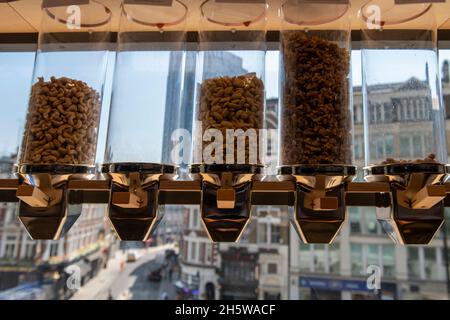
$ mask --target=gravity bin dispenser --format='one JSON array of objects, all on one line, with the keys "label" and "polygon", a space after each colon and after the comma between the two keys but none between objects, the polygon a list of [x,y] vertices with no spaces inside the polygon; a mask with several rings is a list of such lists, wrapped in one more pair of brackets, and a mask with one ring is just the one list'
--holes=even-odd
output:
[{"label": "gravity bin dispenser", "polygon": [[209,0],[203,2],[200,7],[201,19],[201,29],[199,33],[199,51],[197,61],[195,113],[194,111],[193,161],[189,171],[194,179],[201,181],[201,214],[203,223],[211,240],[217,242],[237,242],[251,217],[251,203],[252,183],[262,173],[263,165],[261,158],[262,149],[261,136],[264,128],[265,92],[264,88],[266,16],[267,5],[265,1],[223,1]]},{"label": "gravity bin dispenser", "polygon": [[111,181],[108,215],[109,220],[119,239],[133,241],[147,241],[162,218],[164,207],[158,203],[160,180],[172,180],[176,178],[175,159],[171,159],[172,133],[179,127],[177,117],[180,112],[182,99],[186,36],[185,27],[187,8],[183,2],[175,0],[169,6],[156,1],[147,2],[130,0],[124,0],[122,4],[115,71],[105,156],[105,163],[101,170]]},{"label": "gravity bin dispenser", "polygon": [[[97,137],[110,38],[111,11],[95,0],[67,0],[81,10],[80,19],[74,19],[63,0],[46,0],[42,9],[42,19],[27,118],[16,170],[17,178],[0,178],[0,202],[18,202],[18,217],[33,239],[56,239],[65,233],[81,214],[83,204],[108,204],[108,219],[120,240],[147,241],[160,222],[166,205],[200,205],[201,219],[210,239],[216,242],[238,242],[250,220],[253,206],[286,206],[293,226],[304,243],[332,243],[345,221],[347,207],[375,206],[377,219],[391,238],[398,244],[428,244],[444,222],[444,207],[450,207],[450,189],[442,97],[437,55],[437,35],[432,4],[416,3],[396,5],[394,0],[372,0],[361,7],[357,17],[363,29],[354,33],[361,48],[362,79],[353,96],[350,78],[350,44],[349,3],[344,1],[283,0],[280,4],[280,55],[279,86],[280,98],[277,111],[272,105],[266,112],[264,79],[266,43],[275,33],[266,34],[267,0],[204,0],[197,8],[199,15],[199,33],[186,33],[188,7],[181,0],[165,1],[124,0],[120,5],[115,66],[105,154],[101,170],[105,179],[94,179]],[[278,147],[277,157],[269,154],[274,140]],[[360,164],[363,181],[353,181]],[[278,174],[270,172],[276,161]]]},{"label": "gravity bin dispenser", "polygon": [[[413,4],[397,5],[392,1],[371,1],[361,8],[360,15],[367,26],[362,35],[362,50],[365,145],[366,168],[364,169],[365,179],[369,182],[386,182],[390,184],[391,206],[384,208],[377,208],[377,218],[385,230],[396,243],[405,244],[428,244],[444,221],[444,199],[447,193],[444,184],[446,176],[445,164],[447,155],[444,122],[444,112],[441,99],[436,39],[436,29],[432,4]],[[380,7],[380,18],[377,22],[368,19],[371,4]],[[391,88],[392,95],[383,93],[383,88]]]},{"label": "gravity bin dispenser", "polygon": [[[83,205],[71,203],[69,199],[68,181],[73,179],[80,180],[92,179],[95,169],[95,159],[98,129],[107,61],[107,46],[110,41],[110,30],[111,10],[94,0],[86,1],[71,0],[66,6],[60,1],[44,1],[42,7],[42,17],[31,92],[23,139],[16,171],[19,178],[19,184],[16,195],[19,200],[18,218],[25,227],[32,239],[57,239],[69,230],[81,213]],[[68,7],[74,4],[78,6],[80,19],[72,19],[72,10]]]},{"label": "gravity bin dispenser", "polygon": [[353,164],[352,143],[353,120],[351,98],[352,92],[350,78],[350,21],[348,16],[349,4],[341,1],[320,2],[289,0],[283,3],[280,11],[283,21],[280,39],[281,68],[280,73],[279,151],[279,179],[295,182],[295,203],[289,210],[292,224],[304,243],[331,243],[340,229],[346,217],[346,205],[345,196],[347,185],[353,178],[356,173],[356,168]]}]

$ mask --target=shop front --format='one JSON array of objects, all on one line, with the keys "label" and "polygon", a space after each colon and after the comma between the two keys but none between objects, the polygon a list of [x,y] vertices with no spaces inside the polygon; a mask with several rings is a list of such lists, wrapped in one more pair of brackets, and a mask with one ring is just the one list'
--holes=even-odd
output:
[{"label": "shop front", "polygon": [[382,282],[380,291],[368,288],[366,280],[326,278],[316,277],[299,277],[299,281],[300,299],[309,300],[392,300],[397,299],[397,285],[394,283]]}]

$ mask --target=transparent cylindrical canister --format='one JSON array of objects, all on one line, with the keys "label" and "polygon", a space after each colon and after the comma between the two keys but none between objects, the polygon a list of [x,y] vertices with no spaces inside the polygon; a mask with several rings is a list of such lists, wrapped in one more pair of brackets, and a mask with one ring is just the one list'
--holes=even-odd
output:
[{"label": "transparent cylindrical canister", "polygon": [[383,208],[377,206],[377,218],[385,230],[394,241],[401,244],[426,244],[430,242],[443,222],[445,189],[442,184],[445,179],[445,165],[447,158],[444,118],[436,41],[437,33],[433,5],[429,3],[396,4],[394,0],[386,1],[372,0],[361,7],[359,14],[364,24],[362,32],[362,91],[364,115],[365,153],[366,167],[364,171],[366,180],[389,182],[392,201],[391,206]]},{"label": "transparent cylindrical canister", "polygon": [[280,178],[294,180],[297,192],[294,206],[289,208],[290,220],[304,243],[331,243],[336,236],[346,218],[345,190],[347,182],[352,180],[356,170],[353,164],[352,146],[353,142],[352,92],[350,77],[351,41],[350,37],[349,2],[343,1],[326,1],[288,0],[283,2],[280,11],[282,26],[280,34],[280,107],[278,123],[279,129],[279,170]]},{"label": "transparent cylindrical canister", "polygon": [[197,57],[195,107],[193,129],[193,164],[190,168],[190,172],[202,178],[202,195],[201,208],[202,220],[212,241],[234,242],[238,240],[250,218],[251,210],[250,197],[253,178],[261,172],[264,150],[264,130],[265,94],[264,90],[266,17],[267,5],[266,1],[238,1],[206,0],[200,6],[201,21],[199,35],[199,53]]},{"label": "transparent cylindrical canister", "polygon": [[42,4],[41,21],[39,36],[23,139],[16,171],[21,181],[16,194],[19,199],[18,217],[28,232],[32,239],[49,239],[56,240],[67,232],[81,214],[82,208],[81,203],[74,203],[69,196],[68,179],[91,179],[95,170],[95,159],[103,91],[106,73],[108,50],[111,39],[110,24],[112,13],[106,6],[94,0],[44,0]]},{"label": "transparent cylindrical canister", "polygon": [[[179,137],[187,137],[183,132],[178,132],[184,125],[180,119],[181,108],[190,108],[183,96],[185,79],[186,29],[187,6],[181,1],[157,1],[123,0],[121,7],[121,15],[118,37],[116,61],[106,148],[105,161],[102,171],[108,174],[112,181],[109,211],[108,217],[120,240],[147,241],[163,217],[164,206],[158,204],[159,179],[175,179],[175,166],[188,162],[190,146],[187,139],[181,142],[188,145],[181,152],[172,151]],[[188,153],[183,156],[180,152]]]},{"label": "transparent cylindrical canister", "polygon": [[36,56],[27,117],[19,161],[19,167],[47,166],[55,168],[55,165],[69,167],[85,168],[94,166],[102,97],[106,71],[108,47],[110,40],[110,23],[112,15],[111,10],[95,0],[85,1],[74,0],[65,2],[48,0],[42,3],[42,18],[39,34],[38,50]]},{"label": "transparent cylindrical canister", "polygon": [[297,0],[286,0],[282,5],[280,11],[283,20],[280,36],[280,98],[279,131],[280,136],[279,151],[279,166],[308,165],[353,165],[352,142],[353,119],[352,114],[352,90],[350,78],[350,20],[348,14],[349,4],[344,2],[317,2]]},{"label": "transparent cylindrical canister", "polygon": [[200,8],[201,20],[199,36],[199,51],[196,74],[196,96],[194,118],[194,145],[193,162],[211,164],[262,164],[259,154],[259,134],[264,125],[265,90],[263,81],[265,68],[265,49],[266,5],[265,1],[222,1],[210,0],[202,3]]},{"label": "transparent cylindrical canister", "polygon": [[367,166],[372,165],[404,163],[446,163],[447,155],[444,122],[444,110],[442,105],[437,48],[437,31],[432,4],[414,4],[396,5],[394,1],[378,1],[374,0],[363,6],[359,12],[364,24],[362,35],[362,90],[365,126],[365,160]]},{"label": "transparent cylindrical canister", "polygon": [[105,157],[105,163],[125,163],[180,164],[181,158],[172,158],[172,136],[181,124],[178,118],[182,107],[189,108],[183,98],[186,39],[186,25],[187,7],[183,2],[175,0],[170,6],[160,4],[160,0],[146,3],[141,1],[125,0],[122,5],[115,71]]}]

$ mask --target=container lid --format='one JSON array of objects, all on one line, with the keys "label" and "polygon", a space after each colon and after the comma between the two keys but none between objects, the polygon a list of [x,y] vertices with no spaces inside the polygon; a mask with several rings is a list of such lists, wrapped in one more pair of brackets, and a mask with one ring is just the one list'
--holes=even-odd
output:
[{"label": "container lid", "polygon": [[[110,9],[101,3],[94,0],[78,0],[79,2],[72,0],[69,1],[65,0],[47,0],[43,2],[42,7],[47,16],[60,23],[67,25],[69,29],[73,29],[75,31],[81,28],[91,28],[100,27],[106,25],[111,21],[112,13]],[[70,7],[73,5],[77,5],[72,8]]]},{"label": "container lid", "polygon": [[5,33],[22,32],[37,32],[36,28],[29,22],[16,6],[18,4],[18,0],[0,0],[0,33],[7,32]]},{"label": "container lid", "polygon": [[200,7],[201,15],[208,21],[215,24],[226,26],[243,26],[247,27],[255,23],[264,19],[266,15],[267,5],[266,1],[262,0],[205,0]]},{"label": "container lid", "polygon": [[285,21],[292,24],[301,25],[319,25],[329,23],[337,20],[344,16],[348,12],[350,5],[348,1],[315,1],[313,2],[309,0],[286,0],[280,8],[280,14]]},{"label": "container lid", "polygon": [[397,4],[395,0],[371,0],[363,5],[360,9],[358,15],[365,23],[369,23],[376,27],[381,27],[409,22],[420,17],[426,13],[431,9],[432,5],[431,3],[411,3]]},{"label": "container lid", "polygon": [[182,23],[186,19],[188,10],[187,6],[182,2],[178,0],[170,1],[153,1],[131,0],[125,0],[122,7],[123,14],[131,21],[146,26],[155,27],[162,29],[163,27],[172,26]]}]

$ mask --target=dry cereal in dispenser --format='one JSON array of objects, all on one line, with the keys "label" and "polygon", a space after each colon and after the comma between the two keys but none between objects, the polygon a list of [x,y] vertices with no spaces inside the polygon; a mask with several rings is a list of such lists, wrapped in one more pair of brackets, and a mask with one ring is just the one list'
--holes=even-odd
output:
[{"label": "dry cereal in dispenser", "polygon": [[64,77],[59,78],[51,77],[50,81],[46,81],[41,76],[32,88],[23,146],[22,162],[30,164],[70,164],[74,165],[89,164],[95,157],[97,129],[101,105],[99,93],[84,82]]}]

